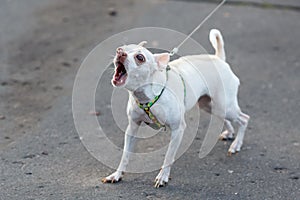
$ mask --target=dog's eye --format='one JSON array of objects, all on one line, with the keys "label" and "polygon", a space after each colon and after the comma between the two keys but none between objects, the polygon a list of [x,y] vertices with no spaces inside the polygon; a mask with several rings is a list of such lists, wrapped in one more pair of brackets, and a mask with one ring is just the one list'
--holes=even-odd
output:
[{"label": "dog's eye", "polygon": [[134,57],[140,62],[145,62],[145,58],[142,54],[138,54]]}]

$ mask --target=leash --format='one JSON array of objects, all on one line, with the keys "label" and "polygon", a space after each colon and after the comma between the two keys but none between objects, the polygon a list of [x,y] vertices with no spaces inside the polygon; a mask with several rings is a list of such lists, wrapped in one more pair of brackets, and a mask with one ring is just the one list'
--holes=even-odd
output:
[{"label": "leash", "polygon": [[178,53],[180,47],[195,33],[209,18],[226,2],[226,0],[222,0],[222,2],[214,9],[207,15],[204,19],[190,34],[176,47],[169,53],[170,56],[174,56],[173,55]]}]

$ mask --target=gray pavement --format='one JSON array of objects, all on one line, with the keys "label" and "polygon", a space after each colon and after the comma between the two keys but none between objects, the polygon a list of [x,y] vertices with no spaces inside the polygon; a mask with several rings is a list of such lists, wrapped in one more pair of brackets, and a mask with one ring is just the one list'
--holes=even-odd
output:
[{"label": "gray pavement", "polygon": [[[210,28],[217,28],[222,31],[228,60],[233,70],[242,80],[239,94],[241,107],[251,116],[242,151],[231,158],[226,155],[230,142],[219,142],[205,159],[199,159],[198,154],[207,126],[208,115],[204,113],[195,141],[184,155],[175,162],[171,173],[172,179],[166,188],[154,189],[153,180],[158,171],[142,174],[127,174],[122,182],[114,185],[102,184],[99,180],[113,171],[92,157],[82,144],[74,127],[72,115],[72,88],[75,75],[83,59],[93,47],[113,34],[135,27],[155,26],[173,29],[188,34],[217,4],[192,1],[111,1],[81,0],[45,1],[39,4],[32,0],[32,6],[24,7],[24,1],[1,1],[2,6],[0,10],[7,10],[1,22],[1,32],[8,36],[1,36],[1,57],[0,114],[6,117],[0,121],[0,199],[166,199],[285,199],[294,200],[300,197],[300,140],[299,129],[300,65],[299,52],[300,12],[295,9],[288,9],[273,7],[228,4],[221,8],[193,37],[211,53],[212,49],[207,39]],[[107,113],[108,103],[101,100],[100,94],[96,106],[100,113],[99,120],[103,120],[114,132],[114,140],[118,145],[122,145],[123,133],[117,129]],[[297,1],[286,1],[288,6],[300,6]],[[109,15],[109,10],[113,6],[117,12],[116,16]],[[110,78],[106,76],[107,83],[104,90],[108,91],[113,88],[108,84]],[[8,32],[2,30],[13,21]],[[23,8],[26,14],[14,14]],[[274,3],[278,1],[262,1]],[[8,12],[12,7],[14,12]],[[139,145],[138,150],[144,148]],[[10,2],[15,3],[13,7]]]},{"label": "gray pavement", "polygon": [[[245,6],[249,6],[260,7],[266,9],[279,9],[277,8],[284,9],[290,9],[295,10],[299,9],[300,4],[298,0],[284,0],[286,1],[278,0],[227,0],[226,3],[228,5]],[[203,2],[208,3],[212,3],[216,4],[221,2],[221,0],[183,0],[186,2],[196,2],[200,3]],[[173,1],[184,1],[182,0],[170,0]]]}]

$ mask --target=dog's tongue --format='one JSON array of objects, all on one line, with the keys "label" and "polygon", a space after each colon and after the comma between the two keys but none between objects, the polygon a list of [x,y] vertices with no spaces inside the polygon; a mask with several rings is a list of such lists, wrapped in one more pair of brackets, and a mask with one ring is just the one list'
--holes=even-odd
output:
[{"label": "dog's tongue", "polygon": [[121,77],[120,77],[118,82],[121,84],[124,84],[126,79],[126,76],[125,75],[121,75]]},{"label": "dog's tongue", "polygon": [[114,77],[113,82],[116,86],[119,86],[124,84],[126,80],[127,76],[128,75],[123,75],[116,77],[117,76]]}]

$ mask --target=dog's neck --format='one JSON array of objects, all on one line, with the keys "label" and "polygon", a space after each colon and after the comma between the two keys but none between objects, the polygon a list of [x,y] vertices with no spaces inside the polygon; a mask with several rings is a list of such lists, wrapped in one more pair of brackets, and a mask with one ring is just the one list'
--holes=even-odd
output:
[{"label": "dog's neck", "polygon": [[167,79],[166,78],[166,72],[164,71],[157,71],[153,73],[150,79],[150,81],[148,81],[148,84],[146,84],[140,87],[134,91],[132,93],[136,100],[137,100],[141,103],[147,103],[151,101],[157,96],[159,95],[165,86],[166,84]]},{"label": "dog's neck", "polygon": [[154,93],[152,90],[152,87],[150,83],[149,85],[145,86],[142,87],[134,91],[133,94],[135,98],[136,99],[141,103],[145,103],[149,102],[153,99],[154,99],[156,95]]}]

